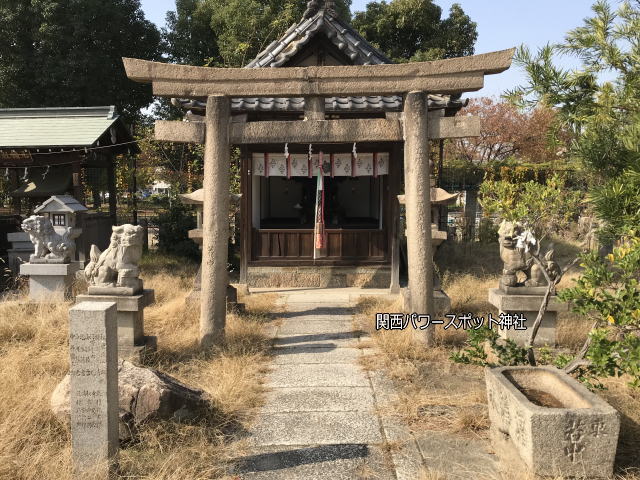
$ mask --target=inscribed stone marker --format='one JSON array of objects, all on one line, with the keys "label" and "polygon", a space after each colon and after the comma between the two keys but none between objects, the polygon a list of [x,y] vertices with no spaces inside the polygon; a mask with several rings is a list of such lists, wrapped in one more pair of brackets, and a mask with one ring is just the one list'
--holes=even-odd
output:
[{"label": "inscribed stone marker", "polygon": [[74,478],[114,478],[116,469],[118,448],[118,391],[117,312],[115,303],[83,302],[70,309],[70,328],[69,339],[71,384],[70,389],[72,449]]}]

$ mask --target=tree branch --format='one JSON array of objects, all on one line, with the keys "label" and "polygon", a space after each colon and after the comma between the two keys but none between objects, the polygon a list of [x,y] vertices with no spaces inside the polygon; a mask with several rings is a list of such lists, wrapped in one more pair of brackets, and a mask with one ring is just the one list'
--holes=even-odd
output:
[{"label": "tree branch", "polygon": [[[589,335],[583,346],[573,361],[568,364],[564,369],[565,373],[570,374],[577,370],[579,368],[584,366],[588,366],[592,363],[584,358],[589,349],[591,342],[591,338]],[[595,321],[590,330],[590,331],[594,330],[598,326],[598,321]]]},{"label": "tree branch", "polygon": [[543,319],[549,304],[550,297],[556,293],[556,287],[560,282],[565,274],[579,261],[579,258],[575,258],[572,262],[563,269],[558,277],[552,281],[546,269],[537,256],[532,255],[532,256],[541,269],[548,283],[548,287],[543,299],[540,309],[529,334],[525,347],[527,351],[527,355],[530,366],[537,366],[533,346]]}]

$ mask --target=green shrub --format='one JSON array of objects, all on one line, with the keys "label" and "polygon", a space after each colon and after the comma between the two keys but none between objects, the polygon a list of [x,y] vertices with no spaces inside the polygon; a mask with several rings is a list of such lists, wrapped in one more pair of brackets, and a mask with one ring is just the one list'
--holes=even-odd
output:
[{"label": "green shrub", "polygon": [[196,219],[192,208],[186,206],[179,202],[173,202],[171,206],[167,211],[161,214],[153,220],[158,226],[158,252],[163,253],[170,254],[195,260],[199,260],[201,256],[199,248],[188,236],[188,231],[196,228]]}]

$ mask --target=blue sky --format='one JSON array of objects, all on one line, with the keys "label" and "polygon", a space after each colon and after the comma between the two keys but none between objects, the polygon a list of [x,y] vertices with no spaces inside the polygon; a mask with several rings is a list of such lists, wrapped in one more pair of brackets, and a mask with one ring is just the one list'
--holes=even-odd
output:
[{"label": "blue sky", "polygon": [[[591,0],[436,0],[446,13],[453,3],[460,3],[465,11],[478,25],[479,36],[476,46],[476,54],[505,49],[524,43],[534,49],[543,45],[561,41],[567,31],[581,25],[584,18],[590,15]],[[487,95],[499,95],[504,91],[523,83],[523,74],[515,66],[512,69],[499,75],[487,76],[484,90],[468,96]],[[148,19],[163,27],[166,11],[174,9],[175,0],[142,0],[142,5]],[[352,11],[364,10],[368,0],[353,0]],[[575,60],[565,57],[562,62],[567,69],[575,64]],[[617,5],[619,0],[610,0]]]}]

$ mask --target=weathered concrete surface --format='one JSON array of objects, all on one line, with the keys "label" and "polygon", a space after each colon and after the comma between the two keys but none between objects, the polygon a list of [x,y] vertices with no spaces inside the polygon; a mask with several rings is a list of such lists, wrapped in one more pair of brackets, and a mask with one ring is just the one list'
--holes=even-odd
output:
[{"label": "weathered concrete surface", "polygon": [[116,307],[114,303],[85,302],[71,308],[69,312],[69,336],[70,370],[69,395],[70,408],[73,472],[75,478],[93,478],[108,479],[115,475],[118,452],[118,387],[117,326]]},{"label": "weathered concrete surface", "polygon": [[[533,473],[543,476],[583,477],[588,478],[607,478],[612,475],[620,424],[619,415],[617,411],[570,376],[553,367],[503,367],[494,369],[486,369],[486,381],[492,439],[497,453],[504,451],[501,447],[504,441],[515,446],[523,462]],[[547,407],[532,403],[520,390],[540,392],[555,403],[555,407]]]},{"label": "weathered concrete surface", "polygon": [[501,73],[510,67],[515,49],[472,56],[437,61],[406,64],[392,64],[369,66],[296,67],[283,69],[273,68],[246,69],[242,68],[217,68],[176,65],[128,58],[122,58],[129,79],[143,83],[153,83],[154,95],[185,98],[191,98],[218,95],[254,97],[259,96],[335,96],[382,95],[401,93],[412,91],[433,91],[444,94],[459,93],[481,89],[484,84],[484,75]]},{"label": "weathered concrete surface", "polygon": [[[404,106],[405,138],[405,187],[409,289],[411,293],[411,311],[420,314],[427,314],[434,318],[435,311],[433,297],[433,254],[431,236],[431,216],[429,140],[427,136],[427,118],[428,110],[426,93],[415,91],[406,95]],[[425,342],[429,345],[435,341],[435,330],[431,328],[424,331]]]},{"label": "weathered concrete surface", "polygon": [[201,294],[200,339],[202,348],[207,348],[221,341],[224,335],[226,319],[226,300],[228,280],[227,262],[228,258],[229,221],[228,216],[229,206],[230,172],[229,168],[230,154],[229,136],[230,98],[209,95],[207,103],[206,137],[204,175],[204,189],[206,193],[203,214],[202,283]]}]

